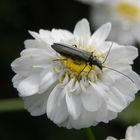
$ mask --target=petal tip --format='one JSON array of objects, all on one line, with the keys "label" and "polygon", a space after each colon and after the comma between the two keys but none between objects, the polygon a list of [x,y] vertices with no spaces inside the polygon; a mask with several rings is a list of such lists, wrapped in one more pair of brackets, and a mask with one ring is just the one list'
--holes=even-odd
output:
[{"label": "petal tip", "polygon": [[107,23],[103,25],[107,27],[105,28],[108,28],[108,30],[111,30],[112,26],[111,22],[107,22]]}]

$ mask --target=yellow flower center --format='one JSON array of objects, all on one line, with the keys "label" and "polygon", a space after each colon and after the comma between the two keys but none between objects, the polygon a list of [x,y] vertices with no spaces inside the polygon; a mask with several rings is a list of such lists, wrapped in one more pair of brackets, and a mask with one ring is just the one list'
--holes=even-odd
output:
[{"label": "yellow flower center", "polygon": [[[79,80],[84,76],[86,76],[88,80],[89,78],[90,80],[89,74],[94,71],[96,71],[95,74],[99,74],[101,72],[99,68],[98,72],[97,73],[96,65],[92,64],[94,65],[89,65],[89,62],[81,61],[75,59],[69,58],[62,56],[62,61],[60,61],[64,66],[68,75],[69,75],[69,79],[70,78],[76,77],[78,81]],[[104,56],[102,52],[95,50],[95,48],[92,49],[94,52],[93,54],[95,55],[92,57],[95,57],[101,61],[104,59]],[[92,53],[91,49],[91,47],[90,47],[86,50],[90,50]]]},{"label": "yellow flower center", "polygon": [[120,15],[127,19],[131,21],[137,21],[138,20],[140,15],[140,11],[139,7],[138,7],[135,5],[133,5],[128,3],[122,2],[124,3],[121,3],[117,6],[117,10]]},{"label": "yellow flower center", "polygon": [[64,64],[66,68],[67,69],[74,73],[74,74],[79,75],[81,73],[87,73],[91,71],[92,69],[93,71],[95,67],[93,66],[89,66],[91,65],[84,63],[86,62],[70,59],[72,58],[67,58],[67,61],[65,61],[65,64]]}]

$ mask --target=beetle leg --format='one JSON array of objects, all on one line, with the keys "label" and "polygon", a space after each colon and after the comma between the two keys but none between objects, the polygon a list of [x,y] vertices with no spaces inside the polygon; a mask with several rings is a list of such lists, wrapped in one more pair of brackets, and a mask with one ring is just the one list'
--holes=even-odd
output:
[{"label": "beetle leg", "polygon": [[80,75],[84,70],[87,66],[87,63],[85,63],[85,65],[83,69],[82,69],[78,75],[78,79]]},{"label": "beetle leg", "polygon": [[63,59],[55,59],[51,61],[66,61],[68,59],[65,58]]},{"label": "beetle leg", "polygon": [[89,73],[91,72],[92,68],[92,66],[91,66],[89,71],[88,72],[87,77],[89,77]]}]

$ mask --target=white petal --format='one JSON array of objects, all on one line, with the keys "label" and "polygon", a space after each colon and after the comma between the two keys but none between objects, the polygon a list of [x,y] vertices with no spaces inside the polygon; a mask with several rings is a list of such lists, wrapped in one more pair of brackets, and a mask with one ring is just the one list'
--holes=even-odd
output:
[{"label": "white petal", "polygon": [[[57,32],[61,35],[61,39],[59,40],[64,40],[65,41],[69,40],[73,38],[73,34],[67,30],[58,29],[56,30],[55,31],[56,34]],[[59,35],[59,37],[60,37],[60,36]]]},{"label": "white petal", "polygon": [[106,138],[106,140],[117,140],[117,139],[109,136],[109,137]]},{"label": "white petal", "polygon": [[[135,72],[133,76],[133,71],[126,66],[125,68],[124,66],[124,70],[122,69],[123,67],[118,71],[120,71],[128,76],[128,77],[125,76],[116,72],[116,74],[108,71],[108,74],[104,72],[103,80],[102,78],[104,84],[108,86],[106,87],[111,87],[110,89],[108,88],[106,92],[108,93],[104,96],[108,98],[106,101],[107,104],[109,109],[115,112],[119,112],[127,106],[130,102],[134,100],[135,95],[140,88],[140,78]],[[108,80],[108,82],[104,81],[107,80]],[[131,78],[132,80],[128,79]],[[109,74],[110,72],[110,76]],[[110,84],[109,82],[110,80]],[[124,71],[121,71],[122,70]]]},{"label": "white petal", "polygon": [[40,40],[40,38],[39,34],[33,31],[29,31],[29,32],[36,40]]},{"label": "white petal", "polygon": [[66,119],[68,115],[66,102],[65,99],[65,92],[63,88],[59,87],[59,85],[57,85],[50,94],[49,99],[48,97],[47,108],[47,112],[48,118],[49,118],[54,122],[57,124],[61,124]]},{"label": "white petal", "polygon": [[117,113],[115,112],[109,111],[108,109],[108,116],[106,116],[106,120],[105,123],[107,123],[111,120],[116,118],[117,117]]},{"label": "white petal", "polygon": [[38,35],[40,38],[39,40],[35,40],[29,39],[24,41],[25,47],[26,48],[38,48],[43,50],[51,54],[55,54],[55,52],[51,47],[49,43],[50,42],[48,42],[45,40],[44,40]]},{"label": "white petal", "polygon": [[[96,121],[99,122],[103,122],[107,123],[109,120],[110,117],[112,120],[111,116],[108,116],[108,112],[109,112],[107,107],[105,101],[101,104],[103,105],[95,112],[96,114]],[[101,114],[102,114],[102,115],[101,116]]]},{"label": "white petal", "polygon": [[11,66],[14,72],[19,74],[23,75],[23,74],[27,76],[33,74],[33,73],[37,73],[41,71],[39,70],[42,70],[40,66],[42,66],[42,68],[46,68],[44,67],[48,68],[50,64],[51,67],[50,61],[50,57],[47,57],[44,55],[45,56],[41,55],[43,56],[39,55],[39,56],[36,54],[32,54],[31,56],[29,55],[28,57],[28,55],[20,57],[16,59],[12,62]]},{"label": "white petal", "polygon": [[122,79],[116,81],[114,85],[125,97],[128,102],[128,103],[133,100],[134,100],[134,97],[138,89],[136,87],[134,83],[125,77],[122,77]]},{"label": "white petal", "polygon": [[86,92],[81,94],[81,98],[84,108],[88,111],[94,111],[98,110],[102,103],[102,97],[100,96],[100,92],[102,92],[102,90],[100,90],[100,87],[97,87],[96,84],[91,85],[89,88],[88,88]]},{"label": "white petal", "polygon": [[38,57],[47,56],[47,58],[50,59],[48,57],[51,57],[53,55],[51,54],[47,51],[47,48],[46,51],[44,49],[36,48],[26,48],[28,49],[24,49],[20,54],[22,56],[34,56]]},{"label": "white petal", "polygon": [[51,36],[53,38],[53,42],[62,43],[60,42],[64,43],[68,42],[67,41],[72,39],[73,38],[73,34],[70,32],[66,30],[58,29],[52,29]]},{"label": "white petal", "polygon": [[[12,69],[13,71],[18,74],[24,76],[22,77],[27,77],[31,75],[33,74],[31,73],[35,73],[38,72],[39,69],[35,69],[30,65],[32,65],[29,60],[30,59],[25,59],[29,61],[22,61],[22,57],[21,59],[19,58],[15,60],[14,60],[12,64],[11,63]],[[27,63],[28,62],[30,63]]]},{"label": "white petal", "polygon": [[49,89],[58,79],[56,75],[55,76],[53,72],[48,72],[42,75],[42,80],[40,82],[40,88],[39,86],[40,90],[39,88],[39,93],[42,93]]},{"label": "white petal", "polygon": [[90,126],[98,124],[96,122],[96,112],[90,112],[86,110],[83,108],[82,107],[81,114],[77,120],[73,120],[72,117],[69,119],[70,123],[69,127],[77,129],[90,127]]},{"label": "white petal", "polygon": [[37,93],[39,89],[39,84],[40,80],[38,76],[32,75],[31,76],[27,78],[20,82],[17,88],[17,89],[19,92],[20,96],[30,96]]},{"label": "white petal", "polygon": [[40,48],[40,46],[39,41],[31,39],[26,40],[24,42],[25,48]]},{"label": "white petal", "polygon": [[[69,78],[68,74],[65,74],[65,76],[62,83],[60,84],[63,86],[64,86],[69,82]],[[61,74],[59,79],[62,78],[63,73]]]},{"label": "white petal", "polygon": [[67,92],[66,97],[66,101],[69,114],[73,117],[74,120],[78,119],[79,115],[80,117],[81,109],[81,103],[80,99],[78,95],[68,94]]},{"label": "white petal", "polygon": [[[112,67],[112,69],[107,69],[109,68],[105,69],[104,70],[104,74],[111,75],[107,78],[105,79],[109,79],[113,82],[111,83],[109,80],[108,83],[111,87],[114,81],[115,83],[116,81],[117,80],[123,80],[123,78],[125,78],[130,81],[133,82],[133,79],[130,75],[129,77],[129,73],[133,72],[132,71],[132,69],[130,65],[126,65],[124,66],[120,65],[120,67]],[[107,83],[107,81],[104,82]],[[105,75],[104,77],[106,77]]]},{"label": "white petal", "polygon": [[132,46],[121,46],[117,44],[113,43],[113,44],[110,54],[108,56],[107,60],[110,65],[114,64],[115,63],[121,63],[132,64],[134,59],[138,56],[138,52],[137,48],[136,48]]},{"label": "white petal", "polygon": [[135,85],[136,85],[138,91],[140,88],[140,76],[136,73],[133,71],[127,76],[131,77],[131,79],[133,79]]},{"label": "white petal", "polygon": [[115,79],[113,75],[111,75],[109,70],[103,70],[103,74],[104,73],[101,78],[102,83],[103,83],[109,87],[113,85],[111,84],[115,82]]},{"label": "white petal", "polygon": [[61,34],[62,33],[58,31],[60,30],[54,29],[53,29],[51,33],[51,35],[53,38],[54,42],[62,42],[60,41],[65,39],[65,37]]},{"label": "white petal", "polygon": [[19,84],[19,83],[25,78],[20,75],[16,74],[12,79],[13,84],[14,88],[17,88]]},{"label": "white petal", "polygon": [[51,31],[40,29],[39,32],[40,38],[45,42],[50,45],[54,42],[54,41],[51,35]]},{"label": "white petal", "polygon": [[119,112],[123,110],[128,104],[124,96],[119,90],[114,87],[113,86],[110,90],[109,92],[108,90],[108,99],[106,101],[109,111],[110,110],[115,112]]},{"label": "white petal", "polygon": [[84,41],[84,43],[87,43],[89,41],[90,35],[90,30],[88,21],[85,19],[83,19],[79,21],[76,25],[74,31],[74,35],[76,35],[80,37],[81,40],[81,37]]},{"label": "white petal", "polygon": [[44,94],[37,95],[39,94],[37,94],[30,96],[22,98],[24,99],[24,107],[32,114],[30,115],[37,116],[47,113],[46,112],[46,107],[48,96],[48,94],[44,93]]},{"label": "white petal", "polygon": [[[107,54],[111,46],[113,48],[115,47],[111,45],[114,45],[114,42],[106,41],[104,42],[99,46],[98,45],[97,49],[102,52]],[[111,51],[109,54],[110,56]],[[112,50],[112,49],[111,48],[111,50]]]},{"label": "white petal", "polygon": [[126,139],[129,140],[139,140],[140,138],[140,124],[136,124],[138,125],[131,127],[133,126],[128,127],[126,133]]},{"label": "white petal", "polygon": [[90,45],[99,46],[106,40],[110,32],[111,28],[111,24],[109,23],[107,23],[103,25],[97,30],[96,29],[96,33],[95,31],[94,33],[91,37],[90,41]]},{"label": "white petal", "polygon": [[80,115],[81,111],[81,101],[79,97],[79,96],[80,95],[75,92],[80,92],[79,87],[79,85],[75,85],[74,81],[75,83],[75,80],[73,79],[65,86],[68,86],[64,89],[66,89],[66,98],[67,108],[69,113],[75,121]]}]

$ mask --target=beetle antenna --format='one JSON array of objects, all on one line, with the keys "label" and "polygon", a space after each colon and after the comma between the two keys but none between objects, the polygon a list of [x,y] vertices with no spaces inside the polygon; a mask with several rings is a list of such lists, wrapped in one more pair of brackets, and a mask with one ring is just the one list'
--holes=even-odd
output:
[{"label": "beetle antenna", "polygon": [[108,57],[110,52],[113,45],[113,42],[112,42],[107,54],[103,62],[102,63],[102,64],[106,62],[104,61],[106,61]]},{"label": "beetle antenna", "polygon": [[126,77],[130,80],[132,80],[130,81],[134,83],[134,81],[127,75],[119,71],[107,66],[104,66],[102,67],[107,68],[111,70],[119,73]]}]

